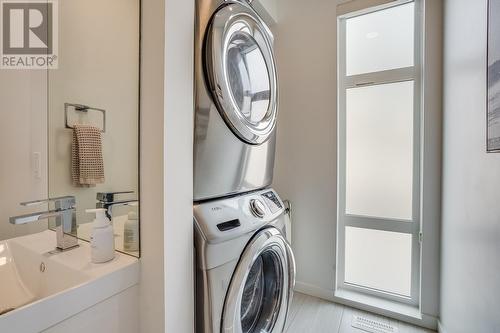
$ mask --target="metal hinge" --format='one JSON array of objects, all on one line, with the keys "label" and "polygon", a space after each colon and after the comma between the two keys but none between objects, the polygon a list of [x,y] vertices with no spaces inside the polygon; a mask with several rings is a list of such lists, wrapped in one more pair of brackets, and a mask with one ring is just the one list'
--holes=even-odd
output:
[{"label": "metal hinge", "polygon": [[423,239],[423,233],[421,232],[419,232],[419,243],[422,243]]}]

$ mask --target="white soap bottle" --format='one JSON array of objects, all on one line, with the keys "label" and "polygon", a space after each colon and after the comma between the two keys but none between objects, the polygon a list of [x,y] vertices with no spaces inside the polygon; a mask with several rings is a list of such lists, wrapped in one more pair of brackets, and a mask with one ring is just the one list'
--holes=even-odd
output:
[{"label": "white soap bottle", "polygon": [[88,213],[95,213],[96,217],[93,223],[90,245],[91,243],[91,259],[93,263],[103,263],[114,259],[115,254],[114,247],[114,231],[110,221],[106,215],[106,209],[99,208],[101,209],[89,209],[85,211]]},{"label": "white soap bottle", "polygon": [[[124,235],[123,246],[125,251],[134,252],[139,250],[139,220],[138,215],[136,211],[133,210],[128,213],[128,219],[124,225]],[[133,206],[135,205],[130,205]]]}]

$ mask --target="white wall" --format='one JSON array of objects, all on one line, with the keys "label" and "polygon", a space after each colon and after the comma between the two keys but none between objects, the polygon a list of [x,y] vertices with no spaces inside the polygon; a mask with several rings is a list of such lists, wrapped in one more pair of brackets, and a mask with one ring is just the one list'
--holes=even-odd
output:
[{"label": "white wall", "polygon": [[165,305],[164,234],[164,153],[163,149],[164,123],[164,60],[165,38],[165,10],[164,1],[144,0],[140,3],[142,7],[141,48],[141,132],[140,166],[141,182],[141,220],[144,221],[141,226],[141,261],[140,296],[140,332],[165,332]]},{"label": "white wall", "polygon": [[192,210],[193,190],[193,138],[194,104],[193,100],[194,28],[194,0],[166,0],[165,5],[166,28],[165,39],[165,112],[164,125],[165,131],[164,138],[165,174],[164,182],[165,192],[164,202],[165,212],[165,227],[164,231],[165,251],[165,326],[166,332],[184,332],[188,333],[194,331],[194,295],[193,262],[193,214]]},{"label": "white wall", "polygon": [[293,202],[292,245],[297,262],[297,289],[325,297],[333,297],[335,273],[336,185],[336,11],[336,2],[331,0],[297,1],[278,0],[278,23],[274,28],[278,71],[280,87],[280,98],[274,186],[283,199],[289,199]]},{"label": "white wall", "polygon": [[446,0],[445,5],[444,140],[443,195],[441,281],[441,323],[446,333],[467,333],[471,332],[492,333],[500,331],[499,301],[500,297],[500,262],[499,258],[500,248],[500,154],[485,154],[486,84],[486,40],[487,0]]},{"label": "white wall", "polygon": [[441,205],[442,140],[442,119],[443,113],[442,109],[443,37],[443,0],[426,0],[424,7],[423,63],[424,67],[423,76],[423,120],[422,162],[421,166],[422,176],[421,184],[423,193],[421,197],[421,229],[423,236],[421,250],[421,290],[420,309],[423,315],[423,321],[429,320],[435,328],[439,311],[439,287],[440,267],[439,263],[440,249]]},{"label": "white wall", "polygon": [[160,1],[142,0],[142,57],[141,80],[141,271],[140,298],[140,333],[175,332],[194,332],[193,259],[192,182],[193,114],[193,76],[194,0],[181,1],[169,0]]}]

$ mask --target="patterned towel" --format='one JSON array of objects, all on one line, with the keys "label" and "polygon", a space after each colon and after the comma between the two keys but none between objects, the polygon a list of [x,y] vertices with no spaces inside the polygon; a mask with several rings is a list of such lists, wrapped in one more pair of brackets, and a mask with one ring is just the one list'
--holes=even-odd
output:
[{"label": "patterned towel", "polygon": [[71,162],[72,181],[75,186],[86,187],[92,187],[98,184],[104,183],[104,168],[102,150],[101,132],[99,128],[91,126],[76,124],[78,125],[74,125]]}]

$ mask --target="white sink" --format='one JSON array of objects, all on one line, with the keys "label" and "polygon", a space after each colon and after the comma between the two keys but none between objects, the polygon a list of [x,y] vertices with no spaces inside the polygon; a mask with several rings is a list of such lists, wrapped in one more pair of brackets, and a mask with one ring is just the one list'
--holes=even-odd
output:
[{"label": "white sink", "polygon": [[0,313],[4,313],[37,300],[41,299],[78,285],[90,280],[91,276],[52,260],[50,254],[39,253],[23,245],[22,238],[0,242],[0,282]]},{"label": "white sink", "polygon": [[139,267],[137,259],[117,252],[115,259],[108,263],[102,264],[92,264],[90,260],[90,244],[80,241],[80,247],[64,252],[55,252],[56,236],[53,231],[48,230],[37,234],[12,239],[0,242],[0,332],[39,332],[138,283]]}]

